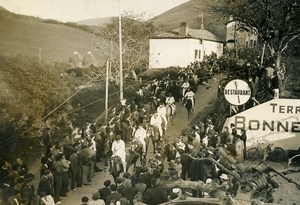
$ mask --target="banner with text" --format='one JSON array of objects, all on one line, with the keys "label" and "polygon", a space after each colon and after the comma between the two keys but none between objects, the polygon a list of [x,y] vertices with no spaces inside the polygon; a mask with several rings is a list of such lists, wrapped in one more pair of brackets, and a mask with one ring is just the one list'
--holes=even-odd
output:
[{"label": "banner with text", "polygon": [[274,146],[278,146],[287,149],[298,149],[300,146],[300,100],[294,99],[274,99],[246,110],[226,119],[223,128],[226,126],[230,127],[230,122],[236,125],[237,131],[243,128],[246,129],[247,137],[247,146],[251,146],[257,144],[257,141],[261,142],[270,143],[274,144]]}]

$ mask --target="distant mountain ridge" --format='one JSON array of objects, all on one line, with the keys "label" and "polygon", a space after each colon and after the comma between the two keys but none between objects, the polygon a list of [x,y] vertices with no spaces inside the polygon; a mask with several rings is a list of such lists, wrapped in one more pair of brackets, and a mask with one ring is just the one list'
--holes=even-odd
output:
[{"label": "distant mountain ridge", "polygon": [[92,34],[79,28],[53,20],[47,20],[34,17],[16,14],[12,13],[5,9],[1,9],[0,7],[0,55],[7,56],[15,56],[19,54],[28,56],[38,58],[40,51],[42,61],[49,62],[68,62],[69,58],[76,49],[81,55],[85,55],[90,50],[95,56],[100,65],[105,61],[105,58],[101,52],[96,51],[91,44],[93,36]]},{"label": "distant mountain ridge", "polygon": [[201,29],[201,14],[203,11],[203,19],[204,29],[208,30],[219,37],[220,39],[225,40],[226,24],[228,21],[228,17],[221,16],[217,14],[212,12],[212,10],[207,2],[209,0],[191,0],[186,2],[163,13],[151,19],[151,20],[155,25],[159,26],[164,30],[172,30],[178,28],[181,22],[188,22],[188,27],[196,29]]},{"label": "distant mountain ridge", "polygon": [[[192,28],[197,29],[201,28],[201,14],[203,11],[203,15],[204,29],[209,31],[218,36],[219,39],[225,41],[226,23],[228,21],[228,17],[224,17],[217,14],[213,13],[208,2],[213,2],[213,0],[190,0],[163,13],[147,21],[151,21],[163,31],[169,31],[178,28],[181,22],[188,22],[188,27]],[[106,23],[108,23],[110,18],[101,18],[89,19],[82,21],[76,22],[79,24],[92,26],[96,26],[103,25]]]},{"label": "distant mountain ridge", "polygon": [[[37,58],[41,49],[42,61],[46,61],[51,62],[55,61],[62,62],[67,62],[72,53],[76,50],[82,55],[89,51],[93,53],[100,65],[106,60],[101,52],[96,51],[91,44],[93,36],[91,33],[76,27],[76,24],[80,25],[95,26],[103,25],[109,22],[110,17],[102,18],[89,19],[78,22],[72,26],[50,19],[45,20],[40,18],[12,13],[0,6],[0,55],[9,56],[15,56],[19,54],[31,56]],[[205,3],[207,0],[191,0],[171,9],[156,17],[149,20],[159,27],[164,31],[177,29],[181,22],[187,22],[190,28],[199,29],[201,26],[201,20],[200,16],[202,11],[204,18],[204,28],[216,35],[221,39],[225,39],[225,23],[227,19],[212,13],[210,8]]]},{"label": "distant mountain ridge", "polygon": [[76,24],[91,26],[102,26],[108,23],[112,17],[105,17],[101,18],[98,18],[88,19],[76,22],[78,23]]}]

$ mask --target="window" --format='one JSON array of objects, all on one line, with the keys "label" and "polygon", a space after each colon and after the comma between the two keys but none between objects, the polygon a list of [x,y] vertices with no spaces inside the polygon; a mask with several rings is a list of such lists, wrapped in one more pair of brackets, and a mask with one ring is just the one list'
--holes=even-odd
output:
[{"label": "window", "polygon": [[199,55],[199,60],[201,57],[201,50],[198,51]]},{"label": "window", "polygon": [[253,44],[253,40],[250,40],[250,45],[252,48]]},{"label": "window", "polygon": [[198,50],[195,50],[195,59],[199,58],[198,57]]},{"label": "window", "polygon": [[257,43],[254,39],[253,46],[256,46],[256,42]]},{"label": "window", "polygon": [[245,42],[245,46],[247,49],[248,45],[248,41]]}]

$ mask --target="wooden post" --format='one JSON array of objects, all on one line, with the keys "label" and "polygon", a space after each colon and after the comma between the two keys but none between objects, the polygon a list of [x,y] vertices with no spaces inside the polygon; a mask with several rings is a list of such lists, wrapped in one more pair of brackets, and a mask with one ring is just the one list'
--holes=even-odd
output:
[{"label": "wooden post", "polygon": [[121,11],[120,0],[118,0],[119,14],[119,66],[120,88],[120,102],[123,98],[123,73],[122,56],[122,32],[121,15]]},{"label": "wooden post", "polygon": [[108,91],[109,75],[109,62],[107,59],[106,74],[106,80],[105,95],[105,120],[107,123],[108,117]]},{"label": "wooden post", "polygon": [[264,56],[266,44],[264,41],[263,47],[261,59],[260,66],[262,66],[264,61]]}]

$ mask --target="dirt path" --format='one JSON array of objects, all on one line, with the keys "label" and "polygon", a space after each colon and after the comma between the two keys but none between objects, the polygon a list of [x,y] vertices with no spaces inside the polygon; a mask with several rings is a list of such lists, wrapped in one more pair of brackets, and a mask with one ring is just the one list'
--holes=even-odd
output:
[{"label": "dirt path", "polygon": [[[199,86],[198,92],[196,94],[196,103],[194,113],[190,120],[187,119],[187,112],[185,108],[179,103],[177,103],[177,113],[174,119],[173,125],[170,125],[168,130],[166,133],[166,138],[168,142],[179,136],[184,127],[188,127],[194,125],[199,117],[199,113],[203,112],[210,104],[213,100],[217,98],[217,88],[219,80],[217,76],[215,79],[212,79],[208,82],[212,85],[212,89],[206,90],[205,86]],[[67,197],[62,198],[62,205],[80,204],[80,200],[82,196],[87,196],[91,199],[92,194],[96,192],[99,188],[103,187],[103,183],[107,178],[113,181],[112,176],[104,172],[99,172],[95,174],[94,179],[91,185],[85,186],[73,191],[69,191]],[[293,203],[299,204],[300,200],[300,192],[294,184],[289,183],[281,178],[275,175],[274,180],[278,182],[280,187],[273,194],[276,202],[281,200],[283,204],[289,205]],[[300,173],[295,173],[288,176],[300,184]],[[282,164],[275,163],[270,165],[274,166],[278,170],[284,169],[286,165]],[[149,153],[147,154],[148,158],[153,156],[152,147],[149,147]],[[97,164],[102,168],[104,167],[103,161]]]},{"label": "dirt path", "polygon": [[[209,104],[212,101],[216,98],[217,94],[217,90],[218,80],[216,79],[210,79],[210,83],[213,87],[207,91],[205,87],[200,85],[198,91],[195,96],[196,97],[196,101],[194,113],[189,121],[187,117],[187,112],[183,105],[177,102],[177,113],[174,119],[173,125],[170,125],[168,131],[166,132],[166,136],[167,140],[171,140],[180,135],[181,131],[184,127],[191,126],[193,123],[193,117],[197,116],[197,114],[205,109]],[[82,196],[86,196],[90,197],[94,193],[103,186],[103,182],[107,179],[112,180],[112,176],[104,172],[95,173],[94,179],[91,185],[85,186],[77,189],[77,190],[68,192],[68,196],[62,199],[62,205],[79,204]],[[103,169],[103,162],[97,164]],[[148,157],[152,157],[153,153],[148,152]],[[152,150],[152,147],[149,147],[149,150]]]}]

